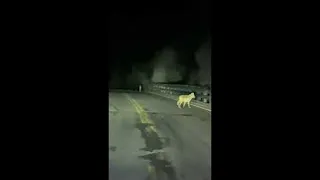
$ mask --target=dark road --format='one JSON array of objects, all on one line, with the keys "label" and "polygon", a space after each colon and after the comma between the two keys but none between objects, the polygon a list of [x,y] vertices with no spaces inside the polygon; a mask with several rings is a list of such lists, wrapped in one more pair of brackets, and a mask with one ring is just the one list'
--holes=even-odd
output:
[{"label": "dark road", "polygon": [[155,95],[133,92],[109,92],[109,178],[113,180],[207,180],[211,179],[211,112],[192,106],[189,108],[179,109],[174,100],[165,98]]}]

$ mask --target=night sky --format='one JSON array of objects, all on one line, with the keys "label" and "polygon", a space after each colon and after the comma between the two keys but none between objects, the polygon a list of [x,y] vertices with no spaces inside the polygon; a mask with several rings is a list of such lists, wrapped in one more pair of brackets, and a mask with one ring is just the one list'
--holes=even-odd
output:
[{"label": "night sky", "polygon": [[[126,79],[132,72],[132,66],[136,67],[140,71],[145,73],[149,76],[152,70],[152,67],[151,63],[156,54],[167,48],[173,49],[177,55],[176,58],[177,63],[182,64],[185,68],[187,73],[199,69],[195,59],[195,52],[206,42],[210,41],[210,23],[208,14],[204,13],[200,14],[183,13],[176,13],[174,14],[167,14],[130,16],[122,14],[114,14],[109,17],[108,26],[108,46],[110,59],[109,66],[109,81],[116,78],[120,85],[126,83]],[[188,75],[184,75],[181,82],[188,79]]]}]

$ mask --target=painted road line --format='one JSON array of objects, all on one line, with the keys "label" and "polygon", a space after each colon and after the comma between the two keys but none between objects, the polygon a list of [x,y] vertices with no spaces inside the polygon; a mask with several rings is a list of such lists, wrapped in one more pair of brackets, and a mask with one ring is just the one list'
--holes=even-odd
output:
[{"label": "painted road line", "polygon": [[140,121],[144,124],[148,124],[150,125],[146,127],[146,131],[149,133],[155,132],[153,133],[155,133],[159,136],[160,136],[158,132],[154,126],[154,122],[150,119],[148,115],[139,104],[139,103],[132,98],[127,94],[125,94],[128,99],[135,108],[140,117]]},{"label": "painted road line", "polygon": [[147,168],[148,168],[149,176],[148,180],[157,180],[156,171],[154,166],[150,165],[148,165]]},{"label": "painted road line", "polygon": [[[151,120],[148,117],[147,113],[144,112],[142,107],[132,98],[127,94],[125,94],[125,95],[131,104],[133,105],[140,117],[140,119],[141,123],[148,124],[153,124]],[[157,176],[156,172],[155,167],[149,164],[147,167],[148,169],[149,179],[152,180],[157,180]],[[157,134],[158,136],[158,134],[154,127],[152,126],[147,126],[145,130],[150,134],[153,132]]]},{"label": "painted road line", "polygon": [[132,100],[135,104],[140,110],[140,111],[143,115],[143,119],[144,117],[146,121],[150,123],[148,124],[152,124],[146,128],[150,128],[152,130],[149,130],[155,132],[159,137],[159,134],[155,127],[154,126],[154,122],[150,119],[148,115],[143,109],[138,102],[133,99]]},{"label": "painted road line", "polygon": [[130,96],[126,94],[126,96],[131,104],[132,104],[138,114],[139,114],[140,120],[143,124],[148,124],[150,123],[141,110],[135,103]]},{"label": "painted road line", "polygon": [[[148,93],[157,95],[163,97],[177,101],[177,98],[167,97],[169,96],[164,96],[160,94],[151,92],[148,92]],[[192,103],[190,103],[191,105],[204,110],[211,112],[211,109],[209,109],[199,106],[194,103],[190,102]]]}]

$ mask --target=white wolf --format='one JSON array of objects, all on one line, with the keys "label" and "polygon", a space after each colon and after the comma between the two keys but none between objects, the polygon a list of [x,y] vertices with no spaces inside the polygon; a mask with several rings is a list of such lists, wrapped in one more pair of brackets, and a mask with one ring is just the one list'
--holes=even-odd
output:
[{"label": "white wolf", "polygon": [[193,92],[188,95],[180,95],[177,102],[177,105],[180,109],[181,107],[182,102],[183,104],[183,108],[186,104],[187,103],[189,108],[191,108],[190,104],[191,100],[195,98],[195,94]]}]

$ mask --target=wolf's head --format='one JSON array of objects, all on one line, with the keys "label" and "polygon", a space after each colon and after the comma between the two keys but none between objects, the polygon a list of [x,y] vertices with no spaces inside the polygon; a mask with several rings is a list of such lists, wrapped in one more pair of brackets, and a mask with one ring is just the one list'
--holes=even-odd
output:
[{"label": "wolf's head", "polygon": [[195,95],[193,91],[189,96],[192,98],[195,98]]}]

